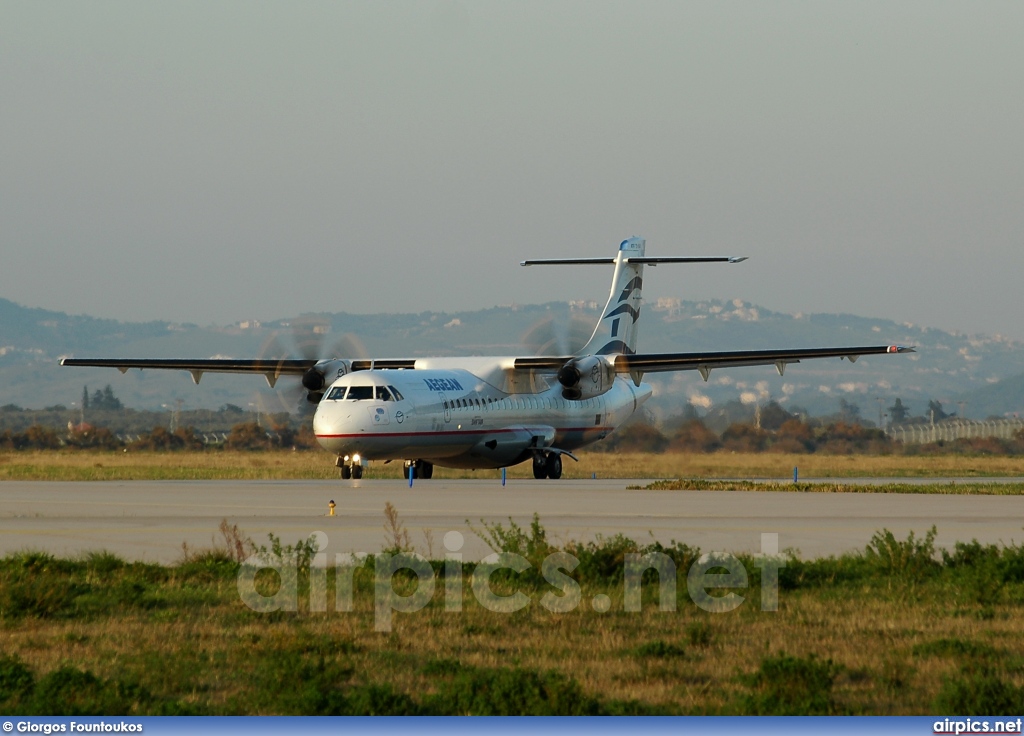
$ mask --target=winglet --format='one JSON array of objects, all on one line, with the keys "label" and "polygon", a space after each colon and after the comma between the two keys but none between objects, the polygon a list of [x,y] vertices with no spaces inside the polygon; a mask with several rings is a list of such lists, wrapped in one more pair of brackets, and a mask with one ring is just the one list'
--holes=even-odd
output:
[{"label": "winglet", "polygon": [[749,259],[745,256],[743,257],[729,257],[728,263],[734,264],[735,263],[739,263]]}]

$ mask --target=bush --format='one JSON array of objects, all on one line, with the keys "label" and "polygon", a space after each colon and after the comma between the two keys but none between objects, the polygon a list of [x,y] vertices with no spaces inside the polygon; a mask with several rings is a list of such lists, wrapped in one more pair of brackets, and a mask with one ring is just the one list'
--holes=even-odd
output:
[{"label": "bush", "polygon": [[616,583],[623,580],[625,567],[625,555],[640,551],[637,543],[621,534],[608,538],[598,535],[595,540],[584,544],[577,542],[566,545],[566,551],[578,558],[581,562],[573,572],[573,577],[581,582],[608,583]]},{"label": "bush", "polygon": [[721,440],[724,449],[739,452],[762,452],[767,445],[769,436],[767,432],[751,425],[737,423],[731,425],[723,434]]},{"label": "bush", "polygon": [[638,420],[618,429],[606,440],[593,446],[593,450],[607,452],[636,452],[659,453],[665,450],[669,442],[663,433],[650,423]]},{"label": "bush", "polygon": [[937,532],[934,524],[923,539],[917,540],[912,530],[905,541],[898,541],[890,530],[886,529],[875,533],[865,550],[865,557],[870,565],[885,574],[912,580],[918,580],[937,570],[939,566],[935,558],[934,540]]},{"label": "bush", "polygon": [[661,640],[660,639],[644,643],[635,650],[635,655],[642,658],[668,658],[681,657],[685,656],[685,651],[681,646]]},{"label": "bush", "polygon": [[61,447],[61,442],[55,430],[41,425],[36,424],[27,428],[24,433],[13,433],[7,430],[0,437],[0,447],[17,450],[48,449],[55,449]]},{"label": "bush", "polygon": [[72,429],[69,433],[67,442],[69,446],[84,449],[103,449],[110,450],[123,448],[124,443],[120,440],[108,429],[104,427],[94,427],[90,425],[81,425],[77,428]]},{"label": "bush", "polygon": [[721,442],[716,434],[712,431],[699,419],[692,419],[681,426],[670,439],[668,447],[673,452],[711,452],[721,447]]},{"label": "bush", "polygon": [[427,705],[432,713],[449,715],[598,715],[601,711],[600,701],[585,694],[576,681],[555,672],[540,673],[532,669],[503,669],[464,670],[440,686],[437,694],[428,700]]},{"label": "bush", "polygon": [[891,452],[893,448],[893,442],[881,429],[869,428],[853,423],[840,421],[830,424],[822,429],[816,441],[818,451],[834,454],[873,453],[884,453]]},{"label": "bush", "polygon": [[270,449],[273,445],[273,441],[258,423],[244,423],[234,425],[224,445],[225,448],[235,450],[263,450]]},{"label": "bush", "polygon": [[131,701],[117,684],[102,680],[87,670],[83,671],[72,667],[64,667],[50,673],[39,680],[35,688],[32,710],[37,713],[57,716],[86,715],[98,716],[113,713],[127,713],[132,705]]},{"label": "bush", "polygon": [[772,445],[772,450],[778,452],[801,453],[813,452],[815,448],[814,430],[808,425],[796,418],[791,418],[782,423],[776,431],[775,439]]},{"label": "bush", "polygon": [[758,671],[746,680],[752,691],[743,699],[743,713],[750,715],[830,715],[837,712],[832,697],[832,687],[839,668],[829,660],[822,661],[813,656],[802,658],[784,655],[776,657],[768,657],[763,660]]},{"label": "bush", "polygon": [[35,684],[35,680],[32,673],[17,656],[3,655],[0,659],[0,704],[6,712],[17,712],[18,705],[31,694]]},{"label": "bush", "polygon": [[183,450],[198,450],[206,448],[204,444],[196,435],[192,427],[179,428],[172,433],[162,426],[157,426],[147,433],[142,435],[134,442],[129,445],[129,449],[156,451]]},{"label": "bush", "polygon": [[959,675],[946,678],[934,704],[935,712],[956,714],[966,716],[977,716],[1008,713],[1018,713],[1024,710],[1024,690],[1004,681],[988,667],[976,670],[962,669]]}]

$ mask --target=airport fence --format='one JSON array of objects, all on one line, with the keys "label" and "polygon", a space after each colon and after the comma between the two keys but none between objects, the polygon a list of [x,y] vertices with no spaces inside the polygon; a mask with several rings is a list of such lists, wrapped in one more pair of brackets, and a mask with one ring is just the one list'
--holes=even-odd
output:
[{"label": "airport fence", "polygon": [[1024,419],[1016,418],[978,421],[962,419],[950,419],[932,423],[893,425],[886,429],[886,433],[891,439],[900,441],[906,444],[921,444],[969,438],[984,438],[993,437],[1001,439],[1013,439],[1017,433],[1024,430]]}]

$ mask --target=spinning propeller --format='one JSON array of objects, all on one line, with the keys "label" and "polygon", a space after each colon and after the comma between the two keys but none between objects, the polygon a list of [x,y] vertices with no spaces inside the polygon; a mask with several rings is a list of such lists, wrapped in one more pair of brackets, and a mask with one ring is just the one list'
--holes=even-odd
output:
[{"label": "spinning propeller", "polygon": [[[316,315],[303,315],[291,321],[290,330],[274,332],[264,342],[259,351],[259,359],[278,362],[298,358],[313,362],[335,359],[362,359],[367,357],[367,351],[361,340],[352,333],[332,334],[330,323],[326,318]],[[276,392],[283,410],[291,411],[318,403],[333,377],[328,377],[314,365],[297,381],[289,380],[289,384]]]}]

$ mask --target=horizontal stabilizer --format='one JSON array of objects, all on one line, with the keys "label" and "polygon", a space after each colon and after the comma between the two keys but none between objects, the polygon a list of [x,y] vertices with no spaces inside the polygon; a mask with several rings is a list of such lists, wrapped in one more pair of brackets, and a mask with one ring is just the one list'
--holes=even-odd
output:
[{"label": "horizontal stabilizer", "polygon": [[653,265],[675,263],[716,263],[720,262],[729,263],[741,263],[749,258],[744,256],[742,257],[630,257],[624,260],[629,263]]},{"label": "horizontal stabilizer", "polygon": [[[742,257],[628,257],[622,259],[624,263],[653,265],[675,263],[741,263],[749,258],[743,255]],[[614,264],[617,260],[613,258],[561,258],[559,259],[535,259],[522,261],[520,266],[543,265],[591,265]]]},{"label": "horizontal stabilizer", "polygon": [[615,258],[599,258],[573,258],[551,259],[536,259],[521,261],[521,266],[542,265],[590,265],[615,264]]}]

